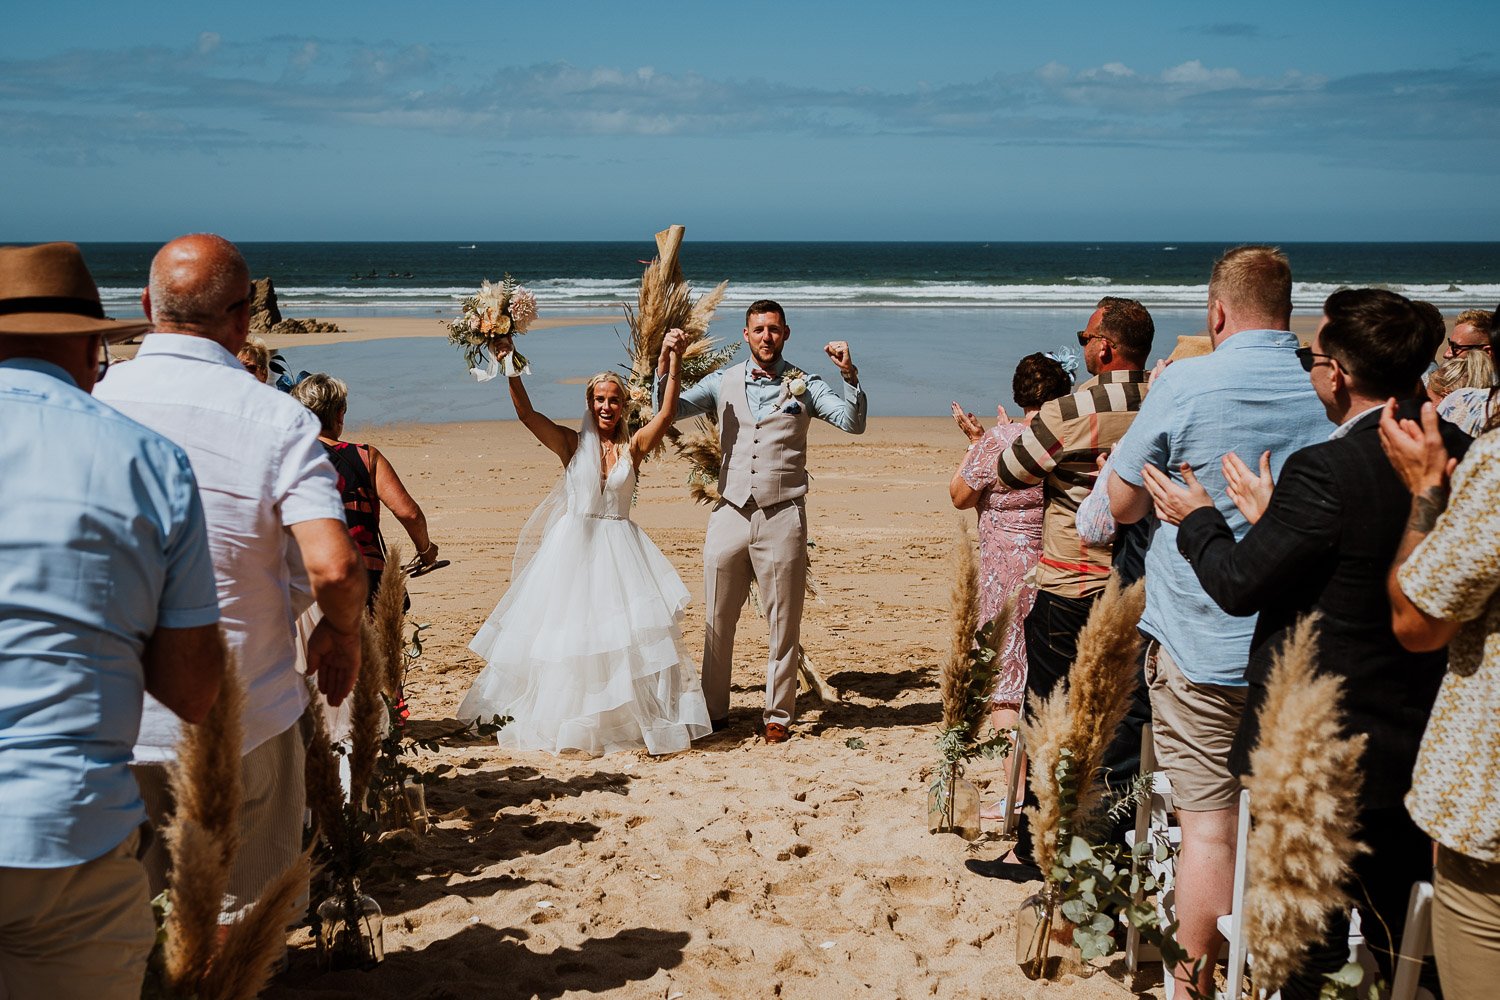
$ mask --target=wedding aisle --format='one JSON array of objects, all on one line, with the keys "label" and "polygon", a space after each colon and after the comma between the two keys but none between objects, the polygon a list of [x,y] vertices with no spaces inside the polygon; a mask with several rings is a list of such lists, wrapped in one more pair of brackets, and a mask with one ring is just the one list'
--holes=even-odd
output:
[{"label": "wedding aisle", "polygon": [[[426,837],[398,836],[364,886],[384,908],[387,960],[373,971],[319,975],[305,931],[294,940],[292,968],[268,995],[280,998],[608,997],[612,998],[807,997],[1125,997],[1129,991],[1107,972],[1045,984],[1027,981],[1016,966],[1012,920],[1027,888],[970,874],[962,862],[1001,854],[999,842],[968,845],[926,833],[924,799],[939,708],[935,669],[947,645],[948,555],[956,521],[945,488],[964,441],[947,419],[876,419],[860,439],[813,427],[809,523],[823,602],[807,606],[803,644],[845,701],[822,709],[805,701],[791,742],[771,748],[754,736],[763,696],[764,625],[748,611],[741,624],[731,729],[671,758],[624,753],[586,761],[504,753],[488,742],[454,746],[420,758],[435,824]],[[442,731],[480,663],[464,647],[506,583],[516,531],[557,471],[555,460],[514,423],[379,428],[368,435],[402,471],[454,566],[412,582],[413,620],[433,624],[407,692],[420,733]],[[695,651],[703,635],[701,541],[707,510],[691,504],[682,485],[686,466],[670,458],[645,470],[635,516],[675,565],[695,597],[685,629]],[[972,776],[999,781],[994,767],[980,763]]]}]

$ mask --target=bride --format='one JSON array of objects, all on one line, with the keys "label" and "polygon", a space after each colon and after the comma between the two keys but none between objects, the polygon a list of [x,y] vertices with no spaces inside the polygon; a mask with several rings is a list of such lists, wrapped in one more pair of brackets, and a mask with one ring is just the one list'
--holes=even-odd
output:
[{"label": "bride", "polygon": [[[659,443],[674,419],[680,389],[679,370],[685,339],[676,329],[666,335],[671,360],[662,405],[653,420],[626,438],[626,389],[621,377],[605,371],[588,379],[585,391],[587,409],[578,431],[561,426],[534,410],[519,375],[507,379],[518,418],[566,466],[561,480],[526,523],[518,541],[510,587],[469,646],[488,663],[469,689],[457,714],[462,721],[499,714],[514,719],[498,732],[499,745],[512,749],[597,754],[644,747],[652,755],[677,752],[712,730],[699,681],[681,642],[681,621],[689,595],[671,564],[629,516],[639,461]],[[497,340],[496,352],[502,356],[514,350],[509,336]]]}]

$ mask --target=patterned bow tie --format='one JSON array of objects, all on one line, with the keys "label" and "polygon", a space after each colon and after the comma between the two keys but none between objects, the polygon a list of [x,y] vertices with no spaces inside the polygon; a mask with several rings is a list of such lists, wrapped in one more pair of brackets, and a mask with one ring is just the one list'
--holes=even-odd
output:
[{"label": "patterned bow tie", "polygon": [[753,368],[751,371],[752,378],[758,380],[762,379],[773,380],[778,376],[772,373],[759,368]]}]

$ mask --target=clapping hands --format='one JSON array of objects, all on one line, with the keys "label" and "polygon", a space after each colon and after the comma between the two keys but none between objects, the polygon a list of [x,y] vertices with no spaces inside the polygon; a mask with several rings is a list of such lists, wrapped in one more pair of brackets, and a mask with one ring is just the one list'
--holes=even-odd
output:
[{"label": "clapping hands", "polygon": [[1260,458],[1258,476],[1233,452],[1225,454],[1220,462],[1225,479],[1228,495],[1250,524],[1256,524],[1268,506],[1274,487],[1270,464],[1270,451],[1265,451]]}]

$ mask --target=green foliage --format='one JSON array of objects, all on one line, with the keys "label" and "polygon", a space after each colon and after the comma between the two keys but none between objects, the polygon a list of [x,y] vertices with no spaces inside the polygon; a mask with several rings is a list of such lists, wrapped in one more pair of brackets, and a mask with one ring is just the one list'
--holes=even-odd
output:
[{"label": "green foliage", "polygon": [[939,761],[930,790],[936,796],[939,806],[946,810],[952,784],[963,775],[967,763],[976,759],[992,759],[1009,754],[1013,744],[1009,730],[990,729],[988,736],[979,739],[979,734],[988,717],[999,664],[995,640],[996,621],[990,621],[975,632],[975,644],[968,653],[970,664],[967,684],[963,694],[962,718],[960,724],[940,730],[936,741]]},{"label": "green foliage", "polygon": [[[1360,995],[1359,988],[1365,977],[1365,968],[1357,962],[1349,962],[1335,972],[1323,974],[1326,981],[1319,991],[1319,1000],[1356,1000]],[[1379,980],[1369,986],[1369,991],[1364,995],[1367,1000],[1381,1000],[1389,995],[1386,982]]]}]

